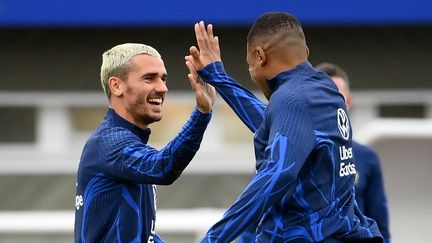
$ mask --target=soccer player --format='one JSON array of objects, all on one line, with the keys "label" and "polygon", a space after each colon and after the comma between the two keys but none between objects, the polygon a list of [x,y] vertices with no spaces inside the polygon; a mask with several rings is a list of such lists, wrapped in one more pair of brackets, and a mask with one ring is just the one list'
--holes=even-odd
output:
[{"label": "soccer player", "polygon": [[[361,144],[353,140],[353,149],[356,160],[356,166],[357,174],[355,182],[355,197],[361,211],[368,217],[374,219],[377,223],[386,243],[390,243],[389,221],[389,217],[386,197],[383,182],[383,176],[381,170],[379,158],[376,152],[371,148]],[[341,93],[344,97],[348,109],[350,109],[352,104],[349,83],[349,77],[343,69],[337,65],[330,63],[323,63],[316,66],[317,69],[324,72],[332,78]]]},{"label": "soccer player", "polygon": [[101,68],[101,81],[103,89],[109,100],[109,107],[103,120],[84,146],[77,175],[77,187],[75,219],[75,242],[164,242],[155,232],[156,190],[155,185],[169,185],[177,179],[198,150],[205,130],[211,118],[211,109],[215,99],[215,90],[210,85],[190,81],[195,93],[197,106],[187,122],[175,138],[159,151],[147,144],[150,134],[148,126],[162,118],[162,105],[168,90],[166,85],[167,73],[162,59],[157,50],[147,45],[127,43],[116,46],[104,53]]},{"label": "soccer player", "polygon": [[255,242],[318,242],[325,241],[382,242],[382,237],[375,222],[363,216],[355,202],[353,186],[356,172],[351,141],[351,129],[343,98],[330,78],[325,74],[314,69],[307,60],[309,52],[301,25],[295,17],[288,13],[266,13],[258,19],[251,28],[247,38],[247,60],[251,77],[269,101],[267,107],[225,73],[220,57],[218,38],[213,36],[212,25],[207,26],[207,31],[203,22],[195,25],[198,48],[191,46],[190,55],[186,57],[186,63],[193,78],[197,80],[196,69],[203,80],[213,85],[244,122],[255,134],[254,138],[256,163],[256,173],[245,190],[228,210],[220,221],[213,226],[201,240],[201,242],[230,242],[238,237],[244,231],[257,225]]}]

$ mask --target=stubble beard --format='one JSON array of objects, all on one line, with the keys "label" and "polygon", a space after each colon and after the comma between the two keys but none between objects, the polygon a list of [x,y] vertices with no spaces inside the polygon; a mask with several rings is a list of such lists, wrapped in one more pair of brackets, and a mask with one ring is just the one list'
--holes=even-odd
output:
[{"label": "stubble beard", "polygon": [[[148,114],[147,113],[147,109],[146,109],[149,104],[147,104],[146,97],[143,97],[139,96],[131,102],[128,102],[126,109],[129,114],[133,117],[134,121],[138,122],[140,126],[141,125],[145,127],[153,123],[161,120],[162,116],[152,116]],[[133,96],[134,92],[132,92],[131,88],[129,88],[125,91],[128,95]]]},{"label": "stubble beard", "polygon": [[130,104],[128,107],[128,112],[131,114],[135,121],[137,121],[141,124],[146,126],[158,121],[160,121],[162,117],[160,116],[152,116],[148,114],[146,114],[146,111],[142,109],[144,107],[148,104],[144,103],[136,103],[134,104]]}]

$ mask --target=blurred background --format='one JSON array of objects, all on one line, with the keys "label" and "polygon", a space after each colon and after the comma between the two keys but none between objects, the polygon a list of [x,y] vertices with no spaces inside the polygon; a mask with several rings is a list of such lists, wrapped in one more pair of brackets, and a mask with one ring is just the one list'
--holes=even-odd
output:
[{"label": "blurred background", "polygon": [[[221,43],[222,57],[228,72],[242,84],[260,94],[249,78],[246,61],[246,36],[253,21],[266,11],[286,11],[296,15],[303,24],[310,52],[310,62],[315,65],[325,61],[339,64],[350,76],[353,101],[351,114],[355,139],[376,148],[381,158],[386,190],[389,202],[391,231],[393,242],[431,242],[432,194],[432,79],[431,74],[432,2],[427,0],[342,1],[338,0],[314,1],[273,1],[221,0],[217,1],[73,0],[20,0],[0,0],[0,242],[73,242],[73,232],[76,171],[81,151],[86,139],[102,118],[108,104],[100,87],[99,74],[102,53],[115,45],[127,42],[139,42],[154,46],[162,55],[169,73],[168,84],[170,91],[164,105],[164,119],[152,126],[151,145],[160,148],[172,138],[185,122],[194,106],[194,98],[187,80],[184,58],[194,41],[193,24],[201,19],[214,24]],[[251,134],[219,97],[212,121],[199,152],[181,178],[172,185],[158,187],[158,218],[155,230],[169,242],[196,242],[243,190],[254,171],[255,164]]]}]

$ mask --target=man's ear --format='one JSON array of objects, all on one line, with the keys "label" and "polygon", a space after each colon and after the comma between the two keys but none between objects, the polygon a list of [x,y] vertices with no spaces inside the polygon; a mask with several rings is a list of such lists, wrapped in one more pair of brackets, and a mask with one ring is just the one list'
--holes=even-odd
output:
[{"label": "man's ear", "polygon": [[265,51],[261,47],[257,47],[255,51],[256,56],[258,59],[260,67],[264,67],[266,65],[267,61],[267,59]]},{"label": "man's ear", "polygon": [[110,89],[111,93],[111,95],[117,96],[118,97],[122,95],[124,91],[124,87],[123,82],[120,78],[116,77],[110,77],[108,80],[108,85]]},{"label": "man's ear", "polygon": [[346,102],[345,100],[347,108],[347,109],[351,109],[352,103],[352,99],[350,94],[349,93],[346,97]]}]

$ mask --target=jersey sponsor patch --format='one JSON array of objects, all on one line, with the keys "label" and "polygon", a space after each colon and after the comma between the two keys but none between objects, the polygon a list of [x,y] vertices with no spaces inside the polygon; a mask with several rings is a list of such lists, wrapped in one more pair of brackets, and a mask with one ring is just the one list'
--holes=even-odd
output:
[{"label": "jersey sponsor patch", "polygon": [[342,136],[345,140],[348,140],[350,132],[350,126],[348,117],[344,109],[340,108],[337,111],[337,117],[338,127],[340,132]]},{"label": "jersey sponsor patch", "polygon": [[342,163],[340,163],[340,169],[339,173],[340,177],[342,177],[356,174],[357,173],[356,171],[355,164],[352,164],[350,161],[348,164]]}]

